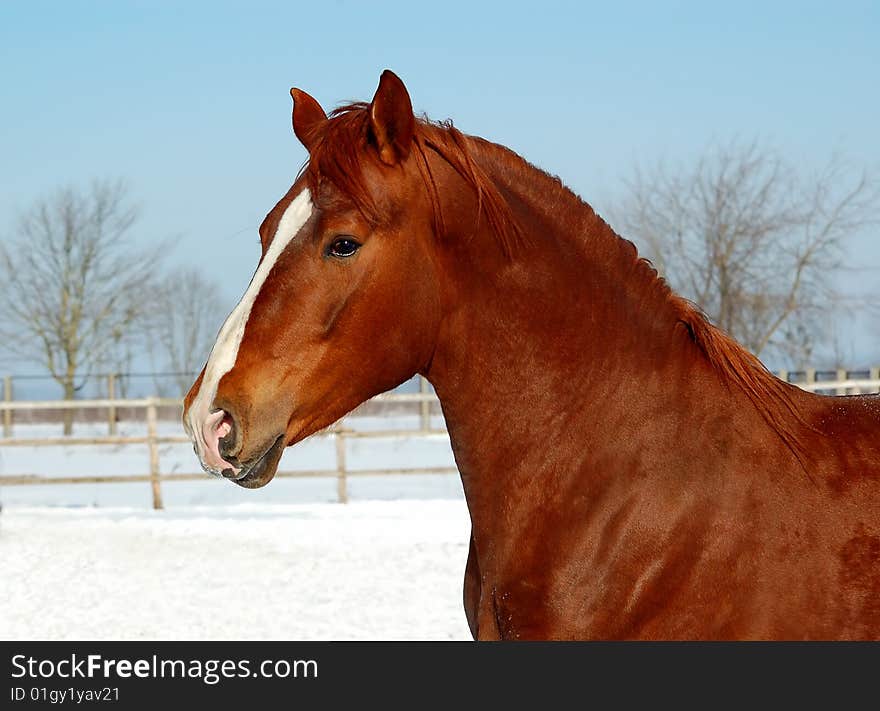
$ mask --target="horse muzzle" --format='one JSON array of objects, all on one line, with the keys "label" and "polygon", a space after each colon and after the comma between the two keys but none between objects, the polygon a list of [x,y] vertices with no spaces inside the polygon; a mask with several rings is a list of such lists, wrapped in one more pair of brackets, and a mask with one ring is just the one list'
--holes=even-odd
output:
[{"label": "horse muzzle", "polygon": [[206,415],[198,418],[194,412],[184,419],[185,428],[193,442],[193,448],[204,471],[214,476],[226,478],[245,488],[258,488],[265,485],[273,478],[285,444],[285,438],[283,433],[275,438],[255,456],[245,459],[241,455],[243,447],[242,430],[236,417],[229,411],[222,409],[216,409]]},{"label": "horse muzzle", "polygon": [[280,434],[276,439],[260,456],[242,465],[237,473],[231,470],[223,470],[222,475],[242,487],[253,489],[262,487],[269,483],[274,477],[286,443],[284,434]]}]

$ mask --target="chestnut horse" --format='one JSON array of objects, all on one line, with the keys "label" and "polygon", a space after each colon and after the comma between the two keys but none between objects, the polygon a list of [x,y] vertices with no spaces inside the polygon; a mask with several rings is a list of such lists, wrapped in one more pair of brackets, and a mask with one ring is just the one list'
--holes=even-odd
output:
[{"label": "chestnut horse", "polygon": [[328,426],[362,402],[420,372],[434,385],[442,406],[473,525],[464,586],[464,608],[475,639],[714,639],[877,638],[880,634],[880,400],[873,396],[821,398],[776,379],[757,360],[670,289],[636,250],[559,181],[499,145],[414,116],[408,92],[396,74],[386,71],[370,104],[350,104],[327,115],[311,96],[294,88],[293,129],[310,154],[304,171],[259,227],[263,254],[250,286],[221,329],[206,366],[187,396],[183,420],[205,469],[247,488],[262,487],[272,479],[283,449]]}]

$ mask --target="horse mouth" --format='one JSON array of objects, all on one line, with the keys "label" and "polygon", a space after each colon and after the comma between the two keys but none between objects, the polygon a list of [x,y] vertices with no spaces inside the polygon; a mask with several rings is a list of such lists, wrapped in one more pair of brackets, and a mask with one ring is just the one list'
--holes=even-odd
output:
[{"label": "horse mouth", "polygon": [[236,473],[231,469],[223,470],[223,476],[243,488],[256,489],[264,486],[272,480],[277,470],[278,464],[285,445],[284,435],[282,434],[267,448],[263,454],[250,463],[243,465],[240,471]]}]

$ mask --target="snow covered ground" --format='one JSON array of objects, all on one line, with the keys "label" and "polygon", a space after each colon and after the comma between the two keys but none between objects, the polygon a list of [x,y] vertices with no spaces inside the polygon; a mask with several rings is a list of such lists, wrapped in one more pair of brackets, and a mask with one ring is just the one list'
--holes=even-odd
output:
[{"label": "snow covered ground", "polygon": [[468,547],[469,521],[463,499],[444,500],[357,501],[347,504],[240,504],[229,506],[178,506],[157,513],[146,508],[80,508],[7,506],[0,516],[0,639],[35,639],[468,639],[469,635],[461,601],[461,588]]},{"label": "snow covered ground", "polygon": [[[470,525],[458,475],[410,474],[348,477],[349,505],[336,504],[336,477],[277,478],[260,490],[247,490],[206,475],[194,481],[162,482],[165,511],[152,511],[149,483],[0,485],[0,639],[469,639],[461,599]],[[0,442],[0,475],[74,476],[144,474],[149,470],[146,445],[65,445],[46,447],[12,446]],[[347,440],[346,463],[349,470],[455,466],[447,434],[409,435]],[[334,470],[335,441],[318,435],[284,452],[280,470]],[[199,471],[189,444],[162,444],[159,462],[163,473]],[[417,428],[418,417],[351,418],[347,426],[359,429]],[[58,426],[15,424],[16,438],[59,436]],[[77,425],[76,436],[106,435],[101,425]],[[120,423],[120,435],[143,435],[143,424]],[[182,434],[178,422],[159,423],[162,434]]]}]

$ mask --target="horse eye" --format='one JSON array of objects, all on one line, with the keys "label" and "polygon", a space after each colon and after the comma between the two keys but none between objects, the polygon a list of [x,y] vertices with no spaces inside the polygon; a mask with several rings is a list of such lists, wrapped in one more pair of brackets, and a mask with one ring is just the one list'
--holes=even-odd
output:
[{"label": "horse eye", "polygon": [[328,255],[343,258],[353,256],[361,245],[355,240],[349,237],[339,237],[332,242],[328,249]]}]

